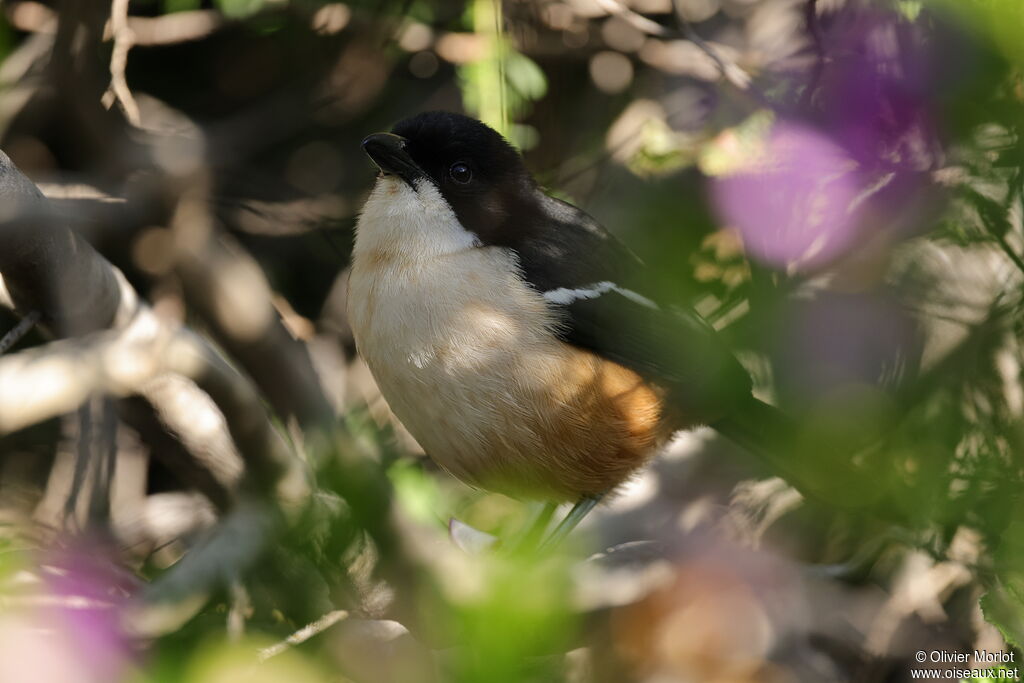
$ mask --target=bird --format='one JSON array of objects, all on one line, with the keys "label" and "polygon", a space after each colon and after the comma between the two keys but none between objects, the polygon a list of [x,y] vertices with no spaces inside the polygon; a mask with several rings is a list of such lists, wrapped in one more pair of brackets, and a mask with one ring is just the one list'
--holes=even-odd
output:
[{"label": "bird", "polygon": [[390,131],[366,136],[361,146],[380,172],[357,220],[349,278],[347,312],[357,348],[394,414],[438,465],[468,485],[550,505],[567,502],[575,505],[547,540],[564,537],[598,502],[616,491],[679,431],[705,424],[725,425],[752,402],[750,377],[717,332],[691,308],[666,300],[656,274],[600,223],[579,208],[549,195],[534,179],[518,151],[495,130],[470,116],[431,110],[400,121]]}]

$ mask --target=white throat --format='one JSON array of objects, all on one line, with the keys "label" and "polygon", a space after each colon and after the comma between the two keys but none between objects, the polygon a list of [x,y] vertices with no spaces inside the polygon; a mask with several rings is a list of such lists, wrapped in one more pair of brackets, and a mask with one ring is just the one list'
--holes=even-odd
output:
[{"label": "white throat", "polygon": [[463,227],[447,202],[433,183],[425,179],[417,181],[415,189],[391,174],[379,177],[364,207],[357,224],[354,257],[358,258],[374,253],[414,260],[429,259],[454,253],[480,246],[480,241]]}]

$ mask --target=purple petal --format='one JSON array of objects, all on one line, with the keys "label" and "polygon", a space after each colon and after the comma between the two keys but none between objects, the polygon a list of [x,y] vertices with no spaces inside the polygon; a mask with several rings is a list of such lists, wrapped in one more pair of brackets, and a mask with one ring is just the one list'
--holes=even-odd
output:
[{"label": "purple petal", "polygon": [[766,141],[760,158],[737,173],[716,179],[712,187],[712,198],[719,212],[728,224],[738,230],[751,257],[777,267],[815,265],[830,261],[850,246],[856,236],[858,207],[856,200],[861,191],[856,164],[841,147],[824,135],[807,126],[790,122],[777,124]]}]

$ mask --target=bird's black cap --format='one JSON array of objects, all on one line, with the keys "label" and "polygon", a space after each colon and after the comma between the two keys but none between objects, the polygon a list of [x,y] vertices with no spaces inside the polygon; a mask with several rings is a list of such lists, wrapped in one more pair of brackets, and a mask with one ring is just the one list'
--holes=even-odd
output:
[{"label": "bird's black cap", "polygon": [[497,132],[478,120],[452,112],[432,111],[415,115],[396,124],[391,132],[371,135],[364,140],[363,148],[383,173],[398,176],[416,190],[418,181],[427,180],[435,186],[458,217],[464,228],[476,234],[486,244],[502,243],[532,209],[537,200],[536,186],[519,153]]}]

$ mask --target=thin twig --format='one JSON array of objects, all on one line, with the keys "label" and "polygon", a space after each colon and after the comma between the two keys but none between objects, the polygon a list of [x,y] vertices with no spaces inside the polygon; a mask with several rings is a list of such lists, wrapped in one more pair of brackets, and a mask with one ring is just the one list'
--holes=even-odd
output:
[{"label": "thin twig", "polygon": [[230,583],[229,589],[230,595],[230,607],[227,617],[227,635],[229,642],[239,642],[244,637],[246,620],[251,612],[252,606],[249,594],[242,582],[236,577]]},{"label": "thin twig", "polygon": [[[1014,201],[1018,196],[1024,201],[1024,171],[1018,168],[1013,177],[1010,181],[1006,199],[1004,203],[1004,210],[1008,217],[1012,210]],[[1024,273],[1024,262],[1012,247],[1005,237],[1005,233],[995,231],[994,234],[1000,246],[1005,253],[1020,270]],[[1009,220],[1007,220],[1007,233],[1011,229]]]},{"label": "thin twig", "polygon": [[1004,253],[1014,264],[1018,269],[1024,272],[1024,259],[1014,251],[1012,247],[1008,242],[1003,235],[997,233],[993,233],[994,238]]},{"label": "thin twig", "polygon": [[752,76],[737,64],[726,62],[719,53],[694,30],[691,24],[684,16],[676,0],[672,0],[672,8],[679,26],[680,31],[673,31],[645,17],[626,6],[619,0],[595,0],[604,10],[621,18],[638,30],[652,36],[669,39],[675,37],[681,32],[683,37],[692,42],[714,62],[723,78],[739,90],[753,93],[760,101],[766,101],[760,93],[751,88]]},{"label": "thin twig", "polygon": [[494,46],[496,54],[498,74],[500,119],[502,131],[511,133],[507,100],[507,80],[506,69],[507,49],[505,44],[502,0],[495,0],[494,17]]},{"label": "thin twig", "polygon": [[17,323],[17,325],[4,335],[0,340],[0,356],[4,353],[20,340],[24,335],[28,333],[41,318],[41,314],[37,311],[31,311]]},{"label": "thin twig", "polygon": [[128,85],[125,73],[128,54],[135,42],[135,35],[128,23],[128,10],[129,0],[112,0],[110,21],[114,42],[110,64],[111,80],[110,85],[103,97],[103,104],[109,108],[116,100],[121,106],[126,118],[131,125],[139,128],[141,121],[139,109]]},{"label": "thin twig", "polygon": [[214,10],[190,10],[154,17],[127,17],[127,25],[132,34],[133,46],[173,45],[203,39],[223,27],[226,23],[222,14]]},{"label": "thin twig", "polygon": [[81,495],[85,489],[86,479],[92,459],[93,451],[93,444],[92,429],[94,421],[93,414],[97,397],[93,397],[80,405],[77,412],[77,420],[78,430],[75,437],[74,458],[74,465],[70,490],[64,502],[63,514],[65,522],[74,522],[76,528],[80,528],[76,515]]},{"label": "thin twig", "polygon": [[663,26],[652,20],[645,17],[623,4],[617,0],[597,0],[597,4],[606,11],[621,18],[634,27],[644,33],[651,35],[664,37],[668,36],[669,31]]},{"label": "thin twig", "polygon": [[751,87],[752,77],[736,63],[726,63],[719,53],[696,32],[692,25],[684,16],[676,0],[672,1],[675,16],[682,32],[686,38],[692,42],[715,63],[723,79],[741,91],[752,94],[761,104],[768,106],[767,99],[757,90]]},{"label": "thin twig", "polygon": [[259,661],[263,662],[286,651],[291,647],[302,643],[348,617],[350,613],[344,609],[330,612],[299,630],[277,644],[259,650],[257,657]]}]

